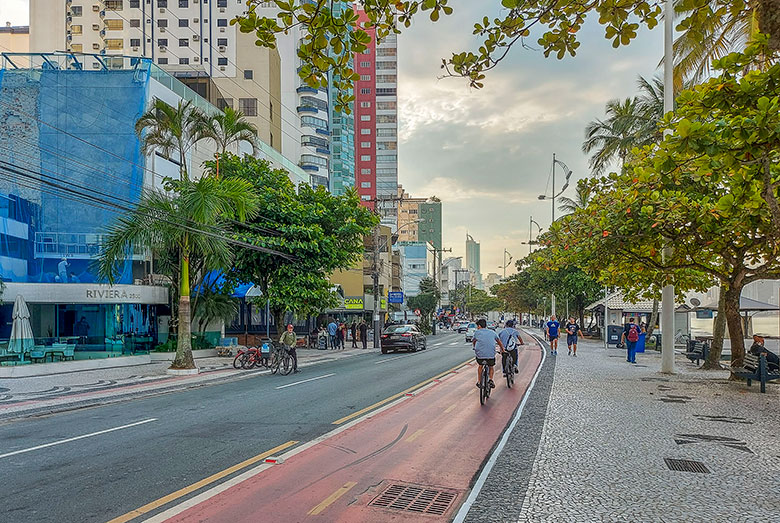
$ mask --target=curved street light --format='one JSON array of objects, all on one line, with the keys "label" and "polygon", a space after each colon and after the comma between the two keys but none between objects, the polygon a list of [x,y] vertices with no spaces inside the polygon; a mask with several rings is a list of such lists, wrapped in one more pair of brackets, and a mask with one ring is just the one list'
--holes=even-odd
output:
[{"label": "curved street light", "polygon": [[[551,223],[555,221],[555,199],[563,194],[567,190],[572,172],[565,163],[557,159],[555,153],[553,153],[552,189],[552,196],[548,197],[552,200],[552,219]],[[563,168],[565,176],[565,182],[560,191],[556,195],[555,190],[555,168],[557,164]],[[548,199],[547,195],[543,194],[538,196],[539,201]]]}]

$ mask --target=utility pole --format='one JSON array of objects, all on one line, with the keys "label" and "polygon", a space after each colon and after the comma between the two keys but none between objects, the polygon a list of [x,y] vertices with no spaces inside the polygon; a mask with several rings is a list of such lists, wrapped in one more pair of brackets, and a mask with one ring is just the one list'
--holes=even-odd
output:
[{"label": "utility pole", "polygon": [[[440,295],[441,291],[440,286],[439,276],[441,273],[441,262],[442,258],[441,254],[445,252],[452,252],[452,249],[436,249],[434,245],[434,249],[431,251],[433,254],[433,276],[435,287],[435,292]],[[432,334],[436,335],[436,321],[432,320]],[[439,299],[437,296],[435,310],[438,312],[439,304]],[[437,260],[437,254],[439,254],[438,259],[438,263]]]},{"label": "utility pole", "polygon": [[377,224],[374,229],[373,236],[373,265],[372,270],[373,300],[374,301],[373,310],[373,324],[374,338],[373,342],[375,348],[381,345],[380,301],[379,283],[380,275],[380,263],[379,240],[380,224]]}]

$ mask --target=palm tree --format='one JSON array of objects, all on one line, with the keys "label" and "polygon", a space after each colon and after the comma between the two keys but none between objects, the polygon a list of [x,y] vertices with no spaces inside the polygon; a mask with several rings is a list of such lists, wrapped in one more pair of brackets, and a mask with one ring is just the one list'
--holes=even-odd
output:
[{"label": "palm tree", "polygon": [[241,112],[234,110],[231,106],[226,106],[223,112],[217,113],[206,119],[206,124],[203,130],[204,137],[214,141],[216,145],[218,158],[224,155],[231,145],[247,142],[253,147],[253,153],[257,152],[257,128],[251,123],[246,120]]},{"label": "palm tree", "polygon": [[573,213],[579,209],[583,209],[587,207],[591,194],[591,188],[581,180],[578,184],[576,190],[576,195],[574,199],[566,197],[559,197],[558,200],[562,203],[559,206],[559,210],[567,214]]},{"label": "palm tree", "polygon": [[583,153],[593,153],[589,160],[589,164],[594,174],[601,174],[614,160],[619,159],[622,167],[625,163],[631,150],[641,144],[642,138],[638,132],[641,127],[639,123],[643,118],[643,112],[636,98],[628,98],[622,101],[618,100],[610,100],[606,105],[606,118],[594,120],[587,125],[585,131],[586,139],[582,146]]},{"label": "palm tree", "polygon": [[99,259],[99,274],[110,283],[114,283],[117,272],[117,264],[125,260],[129,252],[137,248],[178,254],[178,330],[177,352],[171,368],[186,369],[195,368],[191,345],[191,321],[190,298],[192,282],[196,275],[190,273],[190,257],[202,257],[209,260],[210,268],[228,267],[232,255],[227,238],[229,233],[224,225],[227,220],[244,220],[256,215],[258,200],[249,181],[233,178],[219,179],[215,177],[207,176],[195,181],[184,179],[175,183],[172,191],[149,190],[145,191],[136,209],[119,219],[110,227],[105,247]]}]

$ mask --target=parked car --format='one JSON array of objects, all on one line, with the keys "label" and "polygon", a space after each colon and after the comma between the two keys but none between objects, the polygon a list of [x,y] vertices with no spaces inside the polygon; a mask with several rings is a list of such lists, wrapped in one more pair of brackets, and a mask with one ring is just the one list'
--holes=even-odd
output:
[{"label": "parked car", "polygon": [[477,327],[476,323],[469,323],[467,327],[466,334],[465,333],[466,342],[471,342],[473,338],[473,335],[477,328]]},{"label": "parked car", "polygon": [[406,350],[411,352],[415,352],[419,349],[427,349],[427,342],[425,337],[420,331],[416,325],[408,324],[402,325],[392,325],[386,328],[381,336],[381,350],[382,354],[386,354],[391,351]]}]

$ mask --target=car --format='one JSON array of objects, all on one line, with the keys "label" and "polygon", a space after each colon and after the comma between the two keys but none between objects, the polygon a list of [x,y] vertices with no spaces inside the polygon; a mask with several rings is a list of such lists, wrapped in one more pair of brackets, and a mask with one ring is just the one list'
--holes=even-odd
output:
[{"label": "car", "polygon": [[489,321],[488,323],[487,321],[487,328],[495,331],[497,328],[497,322],[493,321]]},{"label": "car", "polygon": [[455,328],[458,333],[464,333],[468,330],[469,322],[467,321],[462,321],[457,324],[456,328]]},{"label": "car", "polygon": [[394,325],[389,326],[383,331],[380,341],[382,354],[386,354],[391,351],[406,350],[411,352],[415,352],[419,349],[423,350],[427,348],[427,342],[425,337],[421,332],[416,325],[408,324]]},{"label": "car", "polygon": [[473,335],[477,328],[477,327],[476,323],[471,322],[473,323],[468,323],[468,324],[465,336],[466,338],[466,342],[471,342],[473,338]]}]

